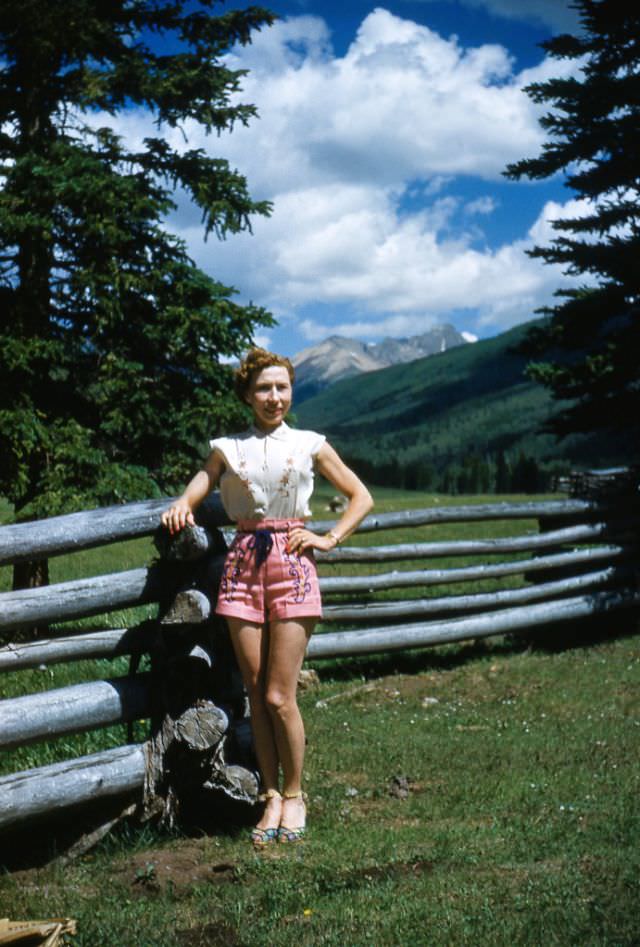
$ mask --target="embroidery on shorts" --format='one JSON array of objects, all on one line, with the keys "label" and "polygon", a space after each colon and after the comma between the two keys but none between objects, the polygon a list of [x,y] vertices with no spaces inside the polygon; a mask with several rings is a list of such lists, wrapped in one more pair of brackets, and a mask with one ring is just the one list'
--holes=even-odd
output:
[{"label": "embroidery on shorts", "polygon": [[289,567],[289,574],[292,578],[293,594],[293,599],[296,604],[305,602],[306,596],[311,590],[311,584],[309,580],[310,572],[309,565],[302,561],[300,554],[289,553],[285,552],[284,557]]},{"label": "embroidery on shorts", "polygon": [[233,601],[234,594],[238,585],[238,578],[241,572],[246,553],[236,538],[233,542],[224,563],[220,586],[220,591],[225,601],[229,603]]}]

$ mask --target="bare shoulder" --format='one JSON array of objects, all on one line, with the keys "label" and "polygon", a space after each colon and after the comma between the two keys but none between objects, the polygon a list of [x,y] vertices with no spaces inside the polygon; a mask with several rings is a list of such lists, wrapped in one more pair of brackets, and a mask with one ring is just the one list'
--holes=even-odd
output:
[{"label": "bare shoulder", "polygon": [[341,489],[343,489],[343,484],[348,481],[358,481],[356,475],[341,457],[335,448],[325,441],[319,451],[316,457],[316,466],[320,473]]},{"label": "bare shoulder", "polygon": [[326,439],[318,451],[317,458],[319,462],[335,462],[344,463],[337,451]]},{"label": "bare shoulder", "polygon": [[219,475],[224,472],[227,466],[226,459],[222,451],[216,446],[210,452],[205,463],[204,468],[210,475]]}]

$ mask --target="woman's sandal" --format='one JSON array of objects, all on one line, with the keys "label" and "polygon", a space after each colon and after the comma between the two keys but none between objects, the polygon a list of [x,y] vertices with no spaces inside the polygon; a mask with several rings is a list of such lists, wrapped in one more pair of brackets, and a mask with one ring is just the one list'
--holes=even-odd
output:
[{"label": "woman's sandal", "polygon": [[251,832],[251,840],[254,847],[259,849],[264,847],[269,844],[279,839],[279,828],[271,828],[263,829],[256,827]]},{"label": "woman's sandal", "polygon": [[[306,832],[306,826],[294,828],[282,825],[279,826],[278,833],[278,841],[281,843],[298,843],[304,840]],[[283,793],[283,799],[295,799],[300,798],[304,801],[307,799],[306,794],[301,790],[293,793]]]},{"label": "woman's sandal", "polygon": [[[275,827],[267,828],[261,828],[256,826],[252,829],[250,838],[254,848],[259,849],[263,848],[279,839],[279,828]],[[258,797],[258,801],[265,802],[275,798],[282,799],[282,795],[275,789],[270,789]]]}]

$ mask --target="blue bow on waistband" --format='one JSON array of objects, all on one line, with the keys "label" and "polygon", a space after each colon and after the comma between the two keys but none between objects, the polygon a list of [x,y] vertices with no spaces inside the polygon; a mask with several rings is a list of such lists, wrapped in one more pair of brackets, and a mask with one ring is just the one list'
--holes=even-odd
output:
[{"label": "blue bow on waistband", "polygon": [[273,538],[271,530],[267,529],[256,529],[251,540],[248,542],[248,547],[254,550],[256,567],[259,568],[267,559],[273,547]]}]

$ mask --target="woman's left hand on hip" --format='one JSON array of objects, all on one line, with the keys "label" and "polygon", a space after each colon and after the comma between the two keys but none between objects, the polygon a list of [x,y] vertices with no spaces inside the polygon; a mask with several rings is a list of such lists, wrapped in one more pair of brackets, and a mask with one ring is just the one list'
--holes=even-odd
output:
[{"label": "woman's left hand on hip", "polygon": [[321,536],[304,527],[298,526],[294,526],[290,528],[288,535],[288,547],[290,552],[295,553],[300,553],[309,548],[314,548],[323,551],[328,551],[335,545],[330,537]]}]

